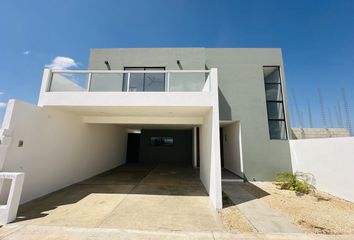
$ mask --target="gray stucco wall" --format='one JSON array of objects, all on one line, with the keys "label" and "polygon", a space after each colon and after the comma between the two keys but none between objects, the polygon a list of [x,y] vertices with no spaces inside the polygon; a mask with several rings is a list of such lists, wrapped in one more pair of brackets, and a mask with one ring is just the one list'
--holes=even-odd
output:
[{"label": "gray stucco wall", "polygon": [[[219,92],[220,120],[240,121],[242,138],[242,150],[245,176],[250,180],[271,180],[277,172],[291,171],[291,163],[289,141],[279,140],[270,140],[269,136],[263,73],[263,66],[280,66],[283,84],[283,91],[285,102],[285,112],[287,112],[287,107],[284,71],[281,50],[277,49],[249,49],[227,48],[223,49],[217,48],[213,49],[203,48],[130,48],[126,49],[92,49],[90,54],[89,69],[106,70],[104,62],[108,60],[112,69],[119,70],[129,67],[164,67],[168,70],[178,70],[177,60],[180,60],[184,70],[196,70],[214,67],[218,68]],[[286,115],[287,127],[290,125],[289,120]]]},{"label": "gray stucco wall", "polygon": [[[283,72],[283,63],[280,49],[206,49],[206,65],[210,68],[214,67],[218,69],[218,75],[220,94],[220,120],[240,120],[242,139],[242,148],[244,167],[244,174],[250,181],[254,178],[257,180],[268,180],[273,178],[276,173],[284,171],[291,171],[291,162],[289,141],[279,140],[270,140],[269,135],[264,82],[263,71],[263,66],[280,66],[282,74],[283,86],[285,86],[285,80]],[[284,97],[286,100],[286,91],[284,91]],[[287,110],[287,104],[285,101],[285,107]]]},{"label": "gray stucco wall", "polygon": [[205,69],[205,50],[202,48],[137,48],[115,49],[106,49],[91,49],[89,64],[89,69],[100,70],[106,70],[105,60],[109,61],[111,68],[115,70],[122,70],[126,67],[164,67],[168,70],[179,70],[179,66],[176,64],[179,59],[184,70],[188,70]]},{"label": "gray stucco wall", "polygon": [[349,137],[350,133],[348,129],[344,128],[292,128],[291,130],[293,139],[304,139],[323,138],[344,137]]}]

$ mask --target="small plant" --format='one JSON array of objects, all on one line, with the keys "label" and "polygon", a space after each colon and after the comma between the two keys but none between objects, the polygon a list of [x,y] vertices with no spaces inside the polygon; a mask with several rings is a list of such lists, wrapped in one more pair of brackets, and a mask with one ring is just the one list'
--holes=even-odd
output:
[{"label": "small plant", "polygon": [[280,189],[284,189],[294,191],[298,193],[305,194],[309,193],[311,186],[306,180],[307,179],[306,174],[302,173],[297,173],[293,174],[288,172],[284,172],[282,173],[278,173],[276,176],[275,180],[278,184],[280,187]]}]

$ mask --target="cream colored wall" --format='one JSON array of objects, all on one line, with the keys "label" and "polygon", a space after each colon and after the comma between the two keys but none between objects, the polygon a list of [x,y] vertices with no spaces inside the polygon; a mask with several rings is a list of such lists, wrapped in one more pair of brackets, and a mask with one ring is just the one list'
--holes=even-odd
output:
[{"label": "cream colored wall", "polygon": [[[221,176],[220,151],[219,136],[219,128],[214,126],[216,125],[215,119],[219,116],[211,109],[207,115],[205,116],[203,125],[200,128],[200,178],[204,186],[209,194],[211,201],[216,208],[222,208],[222,199]],[[219,125],[218,120],[217,125]]]},{"label": "cream colored wall", "polygon": [[236,174],[241,177],[243,177],[243,172],[241,159],[242,157],[240,142],[241,138],[240,133],[240,124],[239,122],[235,122],[223,127],[223,142],[224,164],[224,168]]},{"label": "cream colored wall", "polygon": [[353,192],[354,179],[353,175],[354,171],[354,137],[341,137],[337,138],[308,139],[298,140],[291,140],[290,143],[292,158],[294,172],[302,172],[312,174],[315,179],[315,185],[318,189],[347,200],[354,202],[354,190]]},{"label": "cream colored wall", "polygon": [[[102,124],[87,124],[83,123],[81,117],[67,112],[40,107],[18,101],[11,100],[8,105],[8,110],[6,114],[10,114],[12,116],[6,116],[3,126],[9,129],[11,133],[11,141],[8,145],[7,149],[7,153],[4,159],[0,159],[4,162],[1,171],[16,172],[25,172],[25,180],[21,200],[22,204],[23,203],[93,176],[122,164],[125,162],[127,133],[124,128],[121,128],[116,125]],[[18,146],[19,140],[23,140],[23,147]]]}]

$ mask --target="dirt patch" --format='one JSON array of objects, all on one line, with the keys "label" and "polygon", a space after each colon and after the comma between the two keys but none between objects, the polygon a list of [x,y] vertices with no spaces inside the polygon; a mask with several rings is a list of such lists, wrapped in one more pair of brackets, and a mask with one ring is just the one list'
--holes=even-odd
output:
[{"label": "dirt patch", "polygon": [[235,232],[257,232],[256,230],[242,214],[239,210],[227,195],[227,194],[223,193],[223,204],[224,208],[217,211],[225,227],[228,231]]},{"label": "dirt patch", "polygon": [[[299,195],[292,191],[284,190],[280,190],[274,183],[268,182],[256,182],[255,185],[248,183],[240,184],[243,188],[262,200],[272,208],[293,223],[300,227],[304,232],[320,234],[354,234],[354,203],[349,202],[317,190],[313,190],[308,194]],[[264,194],[265,191],[269,194]]]}]

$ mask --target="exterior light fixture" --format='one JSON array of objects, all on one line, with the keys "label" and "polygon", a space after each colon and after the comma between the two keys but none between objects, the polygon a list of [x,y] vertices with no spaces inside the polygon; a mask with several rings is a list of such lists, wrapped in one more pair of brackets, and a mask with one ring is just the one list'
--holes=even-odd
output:
[{"label": "exterior light fixture", "polygon": [[180,70],[183,70],[183,68],[181,64],[181,61],[179,60],[177,60],[177,64]]},{"label": "exterior light fixture", "polygon": [[106,59],[105,64],[108,70],[111,70],[111,68],[109,63]]}]

